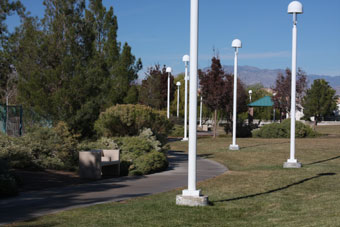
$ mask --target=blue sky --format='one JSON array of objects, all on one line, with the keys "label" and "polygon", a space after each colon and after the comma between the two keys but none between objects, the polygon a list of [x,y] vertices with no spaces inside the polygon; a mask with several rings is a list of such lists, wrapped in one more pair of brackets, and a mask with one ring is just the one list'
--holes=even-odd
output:
[{"label": "blue sky", "polygon": [[[292,16],[287,13],[287,7],[291,0],[200,0],[199,31],[199,68],[210,66],[210,60],[213,55],[213,49],[217,50],[223,65],[233,65],[233,51],[230,44],[236,37],[242,41],[243,47],[239,52],[239,64],[271,69],[291,67],[291,48]],[[108,7],[112,5],[117,16],[119,26],[118,37],[119,41],[129,43],[135,56],[142,58],[144,68],[140,74],[142,78],[147,68],[157,63],[171,66],[176,74],[184,71],[184,65],[181,60],[184,54],[189,54],[190,0],[103,0],[104,5]],[[304,7],[304,14],[298,16],[298,65],[309,74],[330,75],[340,75],[340,0],[300,0]],[[42,17],[44,13],[43,0],[21,0],[32,15]],[[11,29],[19,23],[17,18],[13,17],[7,20]]]}]

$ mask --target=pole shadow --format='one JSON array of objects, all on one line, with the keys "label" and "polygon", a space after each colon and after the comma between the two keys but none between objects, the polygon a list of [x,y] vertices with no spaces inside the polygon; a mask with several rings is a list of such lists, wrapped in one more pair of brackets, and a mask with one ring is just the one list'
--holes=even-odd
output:
[{"label": "pole shadow", "polygon": [[216,201],[212,201],[213,204],[216,203],[232,201],[240,200],[245,199],[251,198],[263,195],[269,194],[280,191],[285,190],[293,186],[295,186],[306,182],[320,177],[327,176],[333,176],[337,174],[335,173],[321,173],[317,175],[309,178],[304,179],[294,183],[287,185],[286,186],[270,190],[265,192],[259,193],[243,196],[227,199],[218,200]]},{"label": "pole shadow", "polygon": [[340,156],[336,156],[328,159],[321,160],[314,162],[306,164],[303,165],[312,165],[321,163],[333,160],[338,159],[340,158]]}]

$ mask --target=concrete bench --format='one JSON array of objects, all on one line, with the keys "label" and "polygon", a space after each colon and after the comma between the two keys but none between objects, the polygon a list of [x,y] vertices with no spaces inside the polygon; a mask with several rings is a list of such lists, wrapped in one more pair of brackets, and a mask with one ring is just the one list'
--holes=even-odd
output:
[{"label": "concrete bench", "polygon": [[81,178],[96,179],[100,179],[103,175],[120,176],[120,163],[119,150],[93,150],[89,151],[79,151],[79,174]]}]

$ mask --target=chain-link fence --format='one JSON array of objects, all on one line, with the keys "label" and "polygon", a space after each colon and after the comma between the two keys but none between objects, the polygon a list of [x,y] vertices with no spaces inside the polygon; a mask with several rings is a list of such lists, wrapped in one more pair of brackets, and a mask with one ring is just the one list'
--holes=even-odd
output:
[{"label": "chain-link fence", "polygon": [[7,135],[14,136],[20,136],[22,135],[23,123],[22,118],[23,120],[23,110],[22,106],[14,106],[10,105],[8,106],[1,104],[0,105],[0,131],[7,134]]}]

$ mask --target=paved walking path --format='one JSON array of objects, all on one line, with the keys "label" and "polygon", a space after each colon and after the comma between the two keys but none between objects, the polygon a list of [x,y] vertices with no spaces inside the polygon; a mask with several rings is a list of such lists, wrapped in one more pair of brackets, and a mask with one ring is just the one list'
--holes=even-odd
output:
[{"label": "paved walking path", "polygon": [[[0,225],[16,221],[29,219],[55,212],[68,209],[113,201],[119,201],[135,197],[148,195],[156,193],[165,192],[180,187],[185,187],[187,184],[187,155],[180,152],[170,152],[169,158],[170,165],[168,170],[163,172],[139,177],[126,177],[107,179],[85,184],[61,188],[47,189],[40,191],[22,193],[18,196],[13,198],[5,199],[0,200]],[[200,181],[217,176],[223,173],[227,170],[223,165],[207,159],[197,158],[197,180]]]}]

